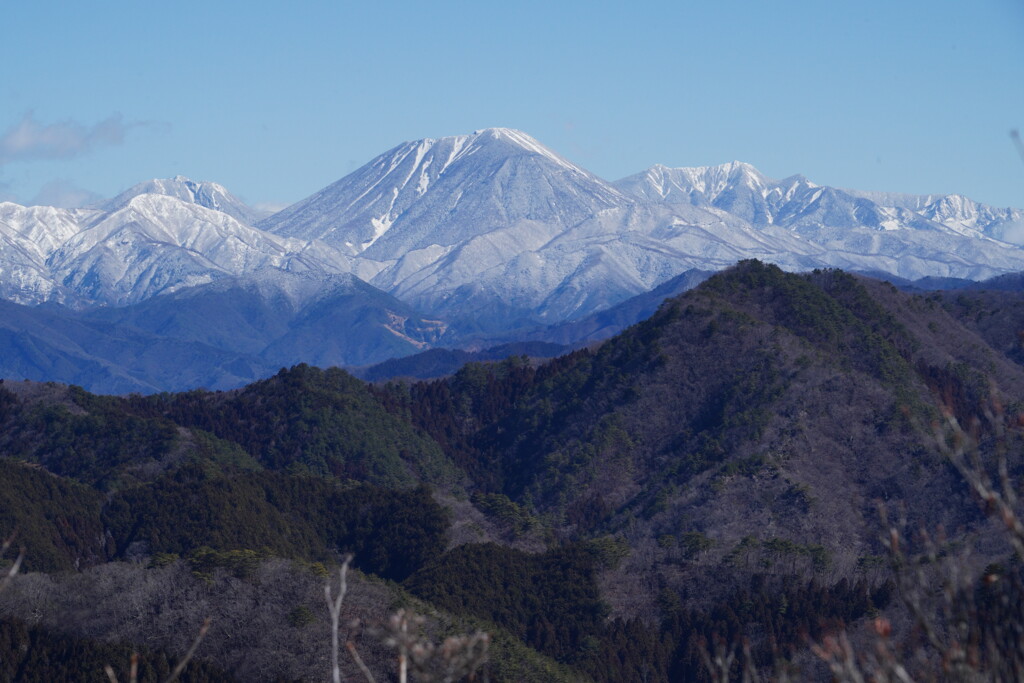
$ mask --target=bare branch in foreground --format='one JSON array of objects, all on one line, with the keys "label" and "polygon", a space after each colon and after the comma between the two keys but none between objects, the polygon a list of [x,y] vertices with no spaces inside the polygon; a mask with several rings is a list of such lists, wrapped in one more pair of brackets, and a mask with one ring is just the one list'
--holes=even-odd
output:
[{"label": "bare branch in foreground", "polygon": [[[207,617],[201,627],[197,635],[189,649],[184,655],[163,683],[172,683],[177,680],[188,664],[207,632],[213,618]],[[128,683],[137,683],[138,679],[139,659],[138,653],[131,654]],[[105,665],[104,671],[110,683],[119,683],[118,679],[114,670],[110,665]]]},{"label": "bare branch in foreground", "polygon": [[193,656],[200,643],[206,634],[212,621],[212,617],[207,617],[202,625],[196,638],[188,650],[164,683],[171,683],[177,679],[183,671]]},{"label": "bare branch in foreground", "polygon": [[377,683],[372,673],[362,660],[354,644],[350,641],[346,642],[346,647],[355,661],[357,666],[366,678],[369,683]]},{"label": "bare branch in foreground", "polygon": [[[19,571],[24,558],[25,551],[22,547],[17,558],[12,565],[0,580],[0,591],[4,588]],[[16,531],[3,541],[2,547],[0,547],[0,557],[3,557],[12,545],[16,536]]]},{"label": "bare branch in foreground", "polygon": [[330,582],[325,585],[325,596],[331,618],[331,628],[332,644],[331,648],[332,660],[332,674],[334,683],[341,683],[341,678],[339,660],[339,626],[341,610],[344,598],[347,592],[347,575],[352,556],[346,555],[339,570],[339,590],[336,598],[332,598],[332,592]]}]

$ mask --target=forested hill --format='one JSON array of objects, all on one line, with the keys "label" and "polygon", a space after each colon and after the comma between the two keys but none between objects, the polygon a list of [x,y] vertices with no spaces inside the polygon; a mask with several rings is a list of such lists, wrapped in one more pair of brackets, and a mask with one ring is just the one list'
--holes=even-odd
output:
[{"label": "forested hill", "polygon": [[[993,561],[1003,557],[967,487],[935,451],[929,425],[946,410],[967,424],[992,400],[1015,416],[1024,398],[1024,374],[1011,349],[989,345],[984,326],[958,323],[965,307],[932,295],[907,295],[886,284],[830,270],[798,275],[749,260],[664,303],[654,316],[593,349],[581,350],[539,365],[521,356],[492,364],[470,363],[446,380],[367,385],[340,371],[298,366],[237,391],[114,397],[95,396],[74,387],[7,382],[0,387],[1,525],[19,529],[29,571],[102,570],[112,561],[130,560],[145,575],[172,570],[215,578],[225,571],[251,583],[269,557],[327,564],[352,551],[358,568],[461,618],[481,619],[523,650],[514,658],[557,678],[699,680],[704,674],[696,653],[701,637],[750,635],[758,662],[771,661],[771,644],[793,646],[836,625],[897,608],[883,566],[878,503],[904,508],[910,524],[944,525]],[[0,598],[0,615],[27,619],[32,610],[17,581]],[[498,657],[491,675],[500,679],[525,675]],[[279,626],[293,637],[301,628],[298,617]],[[41,622],[51,629],[76,629],[55,619]],[[173,651],[173,638],[145,635]],[[78,634],[109,638],[80,626]],[[281,675],[311,675],[297,667]],[[145,609],[170,610],[158,600]]]}]

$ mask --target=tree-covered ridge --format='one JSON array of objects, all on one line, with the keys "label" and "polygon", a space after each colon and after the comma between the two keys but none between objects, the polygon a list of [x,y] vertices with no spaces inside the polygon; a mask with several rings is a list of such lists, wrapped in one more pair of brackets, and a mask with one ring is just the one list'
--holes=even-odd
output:
[{"label": "tree-covered ridge", "polygon": [[[661,585],[681,595],[688,583],[712,581],[715,575],[747,571],[749,562],[779,575],[854,576],[864,560],[879,553],[876,499],[901,500],[912,523],[940,523],[952,528],[977,525],[982,519],[956,474],[937,457],[929,435],[919,432],[948,402],[967,423],[989,391],[987,377],[998,377],[1005,400],[1024,395],[1020,369],[978,347],[979,341],[927,300],[833,270],[799,275],[750,261],[717,276],[703,286],[666,302],[656,315],[603,344],[536,366],[519,358],[492,365],[469,364],[450,379],[376,389],[387,407],[427,432],[472,473],[480,502],[507,501],[502,511],[539,523],[557,538],[584,539],[611,533],[635,551],[609,576]],[[640,592],[612,601],[613,614],[638,615],[659,609],[656,600]]]},{"label": "tree-covered ridge", "polygon": [[373,483],[381,486],[413,487],[422,482],[448,487],[461,487],[464,476],[434,440],[419,433],[406,420],[388,413],[366,385],[340,369],[319,370],[302,364],[239,391],[225,393],[196,391],[179,394],[117,397],[93,395],[77,387],[52,389],[62,400],[43,400],[31,395],[24,398],[0,385],[0,448],[4,454],[40,464],[53,472],[110,491],[149,481],[163,471],[191,459],[246,468],[260,468]]},{"label": "tree-covered ridge", "polygon": [[522,356],[491,364],[471,363],[446,380],[369,386],[340,371],[297,366],[241,390],[104,398],[74,388],[14,386],[0,392],[0,449],[24,462],[0,469],[9,484],[7,520],[28,532],[39,569],[60,569],[123,558],[160,567],[180,561],[205,580],[225,571],[244,582],[271,556],[329,564],[350,551],[361,570],[396,582],[435,605],[499,625],[527,644],[597,680],[690,680],[701,638],[752,636],[759,662],[769,661],[770,642],[798,645],[802,636],[885,609],[887,590],[878,571],[877,499],[901,504],[911,522],[985,533],[967,490],[918,428],[947,408],[967,425],[996,378],[1001,404],[1014,411],[1024,397],[1024,372],[948,316],[939,303],[832,270],[798,275],[749,261],[664,304],[654,316],[602,344],[540,364]]},{"label": "tree-covered ridge", "polygon": [[14,533],[14,545],[24,547],[24,568],[29,571],[63,571],[83,568],[106,560],[110,554],[100,513],[104,498],[103,494],[94,489],[55,475],[35,465],[12,459],[0,459],[0,527],[6,535]]},{"label": "tree-covered ridge", "polygon": [[134,414],[170,420],[184,427],[201,429],[240,447],[268,469],[370,482],[382,486],[412,487],[421,481],[450,487],[459,483],[461,474],[437,443],[417,433],[407,422],[386,412],[364,384],[339,368],[322,370],[301,364],[236,392],[214,393],[200,391],[125,399],[123,409]]},{"label": "tree-covered ridge", "polygon": [[[632,488],[650,489],[630,473],[647,473],[650,479],[683,485],[696,475],[739,457],[764,459],[758,447],[780,435],[764,433],[773,421],[789,420],[812,395],[854,392],[872,396],[869,419],[883,429],[892,428],[887,450],[906,442],[907,416],[923,420],[935,415],[933,389],[957,394],[967,381],[971,398],[977,400],[989,359],[963,355],[933,331],[926,337],[903,322],[914,302],[889,291],[869,290],[864,282],[837,270],[795,275],[753,260],[711,278],[698,289],[666,302],[658,313],[593,350],[581,350],[536,367],[519,358],[492,365],[469,364],[449,379],[376,390],[389,411],[407,418],[435,439],[471,476],[476,486],[545,508],[551,507],[581,522],[610,513],[630,497]],[[614,493],[579,498],[599,481]]]},{"label": "tree-covered ridge", "polygon": [[482,617],[507,629],[531,647],[563,661],[576,662],[586,657],[591,643],[599,641],[608,607],[601,600],[595,577],[600,559],[586,546],[572,545],[538,554],[531,554],[494,544],[469,544],[454,549],[425,567],[411,577],[408,586],[411,591],[447,610]]},{"label": "tree-covered ridge", "polygon": [[[536,367],[516,359],[493,365],[469,364],[447,380],[379,390],[390,410],[407,417],[445,447],[481,487],[545,507],[562,498],[559,509],[586,526],[624,501],[630,487],[629,473],[656,470],[659,479],[680,483],[726,460],[747,442],[756,441],[800,365],[812,363],[809,353],[845,368],[861,369],[894,387],[913,379],[904,352],[915,343],[854,279],[841,273],[816,274],[813,281],[753,261],[712,279],[697,291],[667,302],[657,314],[593,350],[582,350]],[[627,476],[604,487],[621,489],[616,502],[602,502],[598,497],[573,501],[571,497],[618,468]],[[891,340],[873,330],[886,330]],[[796,343],[778,339],[783,333]]]},{"label": "tree-covered ridge", "polygon": [[758,665],[770,668],[778,654],[773,648],[799,647],[806,637],[816,637],[888,607],[895,586],[890,583],[871,584],[862,579],[824,584],[814,579],[753,574],[731,594],[715,604],[699,608],[685,607],[683,597],[668,588],[658,594],[661,619],[607,619],[608,606],[601,601],[595,575],[606,560],[594,544],[575,544],[533,555],[492,544],[460,546],[412,576],[407,584],[412,591],[449,610],[485,618],[507,629],[536,650],[577,666],[595,681],[652,680],[709,681],[698,651],[716,638],[737,643],[741,637],[754,637],[752,652]]},{"label": "tree-covered ridge", "polygon": [[117,493],[103,509],[103,522],[111,536],[116,556],[171,554],[184,557],[204,547],[222,551],[251,550],[266,556],[297,558],[309,561],[329,561],[345,553],[354,554],[356,567],[399,582],[446,548],[448,517],[424,486],[396,491],[363,484],[343,486],[331,480],[266,471],[209,474],[199,466],[186,466],[147,485]]},{"label": "tree-covered ridge", "polygon": [[175,423],[165,419],[140,417],[123,410],[116,400],[94,396],[74,387],[67,390],[68,400],[63,402],[20,400],[16,394],[0,384],[0,450],[5,456],[19,458],[39,464],[55,474],[70,477],[101,490],[112,490],[138,480],[146,466],[158,466],[173,456],[179,441],[179,433]]}]

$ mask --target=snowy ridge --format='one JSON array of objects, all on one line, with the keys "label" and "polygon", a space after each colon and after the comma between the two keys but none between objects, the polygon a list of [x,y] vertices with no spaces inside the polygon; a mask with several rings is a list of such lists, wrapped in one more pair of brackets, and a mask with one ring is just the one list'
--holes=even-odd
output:
[{"label": "snowy ridge", "polygon": [[152,194],[162,195],[176,198],[186,202],[225,213],[246,224],[252,224],[267,216],[266,212],[253,209],[233,195],[222,185],[211,182],[198,182],[181,175],[168,179],[154,179],[140,183],[111,199],[98,205],[99,209],[108,212],[112,212],[124,207],[134,198],[141,195]]},{"label": "snowy ridge", "polygon": [[760,226],[776,223],[813,239],[823,238],[839,229],[855,232],[862,229],[889,230],[926,230],[955,233],[967,237],[982,239],[988,238],[1024,245],[1024,211],[987,207],[960,195],[926,195],[922,196],[851,191],[816,185],[800,175],[778,180],[768,179],[747,163],[733,162],[720,166],[685,168],[653,167],[647,171],[618,181],[615,186],[639,198],[670,204],[687,202],[697,206],[722,209]]},{"label": "snowy ridge", "polygon": [[578,173],[584,176],[589,176],[590,174],[542,145],[533,138],[519,130],[504,128],[491,128],[481,132],[486,135],[490,135],[496,138],[505,137],[520,147],[533,153],[540,155],[570,171]]},{"label": "snowy ridge", "polygon": [[[611,184],[593,175],[519,130],[489,127],[471,134],[404,142],[307,198],[253,224],[253,212],[217,183],[200,183],[181,177],[143,182],[100,206],[75,210],[0,204],[0,296],[24,303],[59,301],[81,306],[120,305],[221,282],[244,282],[247,290],[285,302],[316,300],[321,291],[337,291],[340,277],[358,278],[424,313],[483,332],[581,317],[646,291],[689,269],[716,270],[746,258],[759,258],[792,270],[828,267],[885,272],[911,279],[927,276],[983,278],[1024,269],[1024,211],[988,207],[958,195],[917,196],[858,192],[818,185],[799,175],[773,180],[744,162],[689,168],[654,167]],[[278,283],[264,291],[258,282]],[[400,325],[391,332],[407,335]]]},{"label": "snowy ridge", "polygon": [[[225,212],[196,203],[196,197],[208,202],[231,195],[215,184],[194,184],[179,177],[171,181],[148,181],[105,204],[108,209],[61,209],[50,207],[23,207],[9,203],[0,204],[0,296],[17,303],[30,304],[52,301],[77,306],[128,304],[183,288],[205,284],[227,276],[238,276],[264,268],[319,273],[323,276],[351,271],[351,264],[345,256],[321,243],[291,240],[257,230]],[[173,195],[182,186],[190,191],[187,200]],[[141,192],[145,186],[158,192]]]},{"label": "snowy ridge", "polygon": [[0,204],[0,297],[19,303],[39,303],[43,301],[65,302],[75,297],[52,276],[47,261],[52,254],[82,229],[82,225],[100,212],[37,206],[26,207],[6,202]]}]

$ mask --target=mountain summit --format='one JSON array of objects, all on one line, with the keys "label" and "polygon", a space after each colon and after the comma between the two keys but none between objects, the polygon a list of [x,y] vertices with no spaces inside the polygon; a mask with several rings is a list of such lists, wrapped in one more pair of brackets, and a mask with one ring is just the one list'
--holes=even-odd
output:
[{"label": "mountain summit", "polygon": [[322,240],[353,255],[383,261],[400,258],[411,251],[434,246],[449,247],[482,234],[528,222],[545,226],[544,232],[557,234],[600,211],[632,202],[606,182],[565,159],[521,131],[504,128],[489,128],[466,135],[406,142],[381,155],[348,176],[258,224],[260,228],[283,236]]},{"label": "mountain summit", "polygon": [[168,179],[154,179],[137,184],[102,204],[98,207],[110,213],[125,207],[132,199],[140,195],[151,194],[169,196],[193,204],[225,213],[243,223],[251,225],[268,214],[250,207],[233,195],[222,185],[212,182],[198,182],[181,175]]}]

